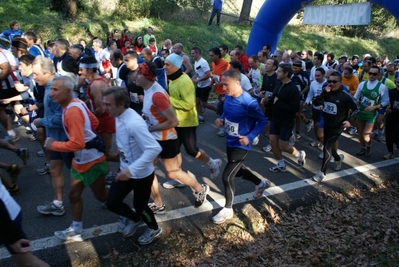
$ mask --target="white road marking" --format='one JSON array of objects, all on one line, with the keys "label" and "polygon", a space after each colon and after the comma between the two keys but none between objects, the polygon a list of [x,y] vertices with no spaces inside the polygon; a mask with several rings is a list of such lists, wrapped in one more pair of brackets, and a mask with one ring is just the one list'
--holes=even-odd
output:
[{"label": "white road marking", "polygon": [[[224,197],[210,202],[206,202],[199,208],[195,208],[191,206],[175,210],[169,211],[165,214],[157,217],[157,222],[163,222],[197,214],[203,212],[211,211],[222,207],[225,202]],[[399,158],[392,159],[356,167],[327,174],[325,179],[322,181],[330,181],[358,173],[366,173],[371,170],[385,167],[399,163]],[[278,186],[273,186],[266,190],[264,194],[266,197],[317,184],[310,178]],[[115,233],[117,229],[117,223],[113,223],[84,229],[83,237],[85,240],[94,238],[98,236],[102,236]],[[53,247],[63,244],[64,242],[54,236],[33,240],[30,242],[34,249],[36,251]],[[253,199],[252,192],[233,197],[234,199],[234,204],[242,203]],[[10,257],[9,251],[5,248],[0,248],[0,260]]]}]

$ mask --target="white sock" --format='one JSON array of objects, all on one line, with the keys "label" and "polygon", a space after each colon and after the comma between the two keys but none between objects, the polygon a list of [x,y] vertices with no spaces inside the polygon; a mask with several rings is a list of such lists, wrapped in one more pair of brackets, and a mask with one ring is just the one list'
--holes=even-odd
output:
[{"label": "white sock", "polygon": [[286,166],[285,165],[284,159],[280,159],[282,160],[278,160],[278,166],[282,167]]},{"label": "white sock", "polygon": [[295,156],[296,157],[298,157],[299,159],[300,155],[300,153],[299,150]]},{"label": "white sock", "polygon": [[78,222],[79,221],[73,221],[72,223],[72,227],[75,232],[78,233],[82,233],[83,229],[83,226],[82,221]]},{"label": "white sock", "polygon": [[14,130],[12,129],[8,131],[7,132],[8,135],[13,137],[17,135],[16,134]]},{"label": "white sock", "polygon": [[210,159],[208,163],[207,163],[209,167],[214,168],[215,168],[215,164],[216,165],[214,160],[211,158]]},{"label": "white sock", "polygon": [[63,201],[57,200],[53,200],[53,204],[58,207],[61,207],[63,205]]}]

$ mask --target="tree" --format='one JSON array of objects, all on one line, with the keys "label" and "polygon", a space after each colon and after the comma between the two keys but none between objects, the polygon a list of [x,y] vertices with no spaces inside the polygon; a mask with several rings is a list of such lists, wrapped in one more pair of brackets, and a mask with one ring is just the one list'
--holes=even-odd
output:
[{"label": "tree", "polygon": [[251,9],[253,0],[244,0],[243,3],[240,15],[239,22],[243,23],[249,21]]}]

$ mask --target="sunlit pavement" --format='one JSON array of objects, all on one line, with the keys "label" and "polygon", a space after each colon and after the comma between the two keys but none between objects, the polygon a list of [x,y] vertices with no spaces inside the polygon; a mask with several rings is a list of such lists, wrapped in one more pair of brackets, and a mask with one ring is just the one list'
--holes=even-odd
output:
[{"label": "sunlit pavement", "polygon": [[[258,145],[253,148],[245,162],[246,167],[272,182],[272,187],[265,192],[265,198],[256,201],[252,200],[254,185],[239,178],[235,182],[236,186],[235,209],[242,207],[246,202],[255,205],[266,203],[279,208],[290,208],[314,201],[319,192],[338,191],[345,191],[351,188],[361,186],[370,187],[387,179],[389,173],[398,172],[399,158],[387,161],[382,158],[386,151],[385,143],[374,141],[371,157],[357,157],[355,154],[359,147],[356,134],[352,136],[346,133],[339,139],[340,152],[346,156],[341,171],[334,172],[331,165],[326,180],[318,184],[309,179],[320,169],[321,161],[318,156],[322,150],[310,146],[313,136],[313,130],[308,133],[302,132],[302,138],[298,140],[295,146],[300,150],[305,150],[307,154],[307,165],[303,168],[298,167],[295,158],[290,156],[286,157],[287,173],[271,173],[267,169],[277,163],[271,153],[263,152],[261,148],[267,144],[267,138],[262,135]],[[64,194],[66,213],[63,217],[45,216],[38,213],[36,207],[52,200],[53,196],[49,175],[40,176],[35,173],[35,169],[44,165],[44,158],[36,157],[36,151],[40,150],[39,142],[30,142],[26,138],[22,138],[15,144],[19,147],[27,147],[31,150],[29,165],[24,167],[17,183],[22,193],[14,198],[22,207],[24,229],[38,255],[54,266],[70,266],[89,258],[108,253],[110,248],[115,247],[121,249],[137,249],[137,235],[125,240],[116,231],[117,216],[101,207],[101,203],[97,202],[88,187],[84,193],[84,234],[85,242],[65,245],[53,236],[54,231],[66,229],[71,223],[67,193],[68,185],[65,189]],[[160,185],[160,191],[168,212],[164,215],[156,216],[161,226],[167,225],[173,228],[176,223],[191,218],[200,227],[205,224],[211,224],[209,218],[224,205],[223,188],[221,179],[223,169],[217,179],[210,179],[208,167],[187,155],[183,152],[183,169],[194,175],[198,181],[210,184],[211,190],[206,202],[199,209],[193,208],[194,198],[191,188],[173,189],[165,189]],[[217,136],[217,130],[213,123],[217,116],[208,109],[204,115],[205,122],[197,128],[198,147],[204,149],[212,158],[222,158],[225,165],[225,139]],[[8,163],[21,162],[11,151],[0,150],[1,160]],[[0,251],[0,266],[12,266],[8,253],[3,247]],[[161,184],[166,181],[163,169],[159,164],[156,173]],[[24,137],[24,128],[20,127],[16,129]],[[112,171],[117,171],[117,164],[110,164]],[[65,170],[66,186],[69,182],[69,174]],[[126,201],[131,204],[131,195]],[[4,129],[0,134],[4,137]]]}]

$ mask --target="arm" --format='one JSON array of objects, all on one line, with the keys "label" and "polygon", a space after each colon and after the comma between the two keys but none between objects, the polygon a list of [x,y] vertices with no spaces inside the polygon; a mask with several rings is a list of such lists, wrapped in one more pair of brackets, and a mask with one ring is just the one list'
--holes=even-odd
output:
[{"label": "arm", "polygon": [[7,78],[10,73],[10,66],[7,60],[6,62],[4,62],[0,64],[0,68],[1,72],[0,73],[0,81],[2,81],[6,79],[7,79]]},{"label": "arm", "polygon": [[183,56],[183,64],[186,68],[185,73],[188,74],[192,72],[193,70],[192,64],[191,64],[189,59],[188,56]]},{"label": "arm", "polygon": [[158,108],[166,119],[166,121],[150,127],[149,132],[166,130],[174,127],[178,125],[180,123],[179,122],[174,111],[170,105],[168,100],[166,96],[162,93],[154,93],[152,101],[153,99],[154,106]]},{"label": "arm", "polygon": [[72,107],[67,110],[67,112],[64,117],[65,128],[67,129],[69,136],[68,141],[64,142],[54,141],[51,145],[51,150],[55,151],[64,152],[73,152],[81,150],[85,147],[84,130],[85,118],[81,110],[77,107]]},{"label": "arm", "polygon": [[174,109],[188,110],[192,110],[195,106],[195,101],[192,100],[195,99],[195,92],[193,83],[189,79],[189,83],[187,82],[181,86],[180,92],[179,99],[177,99],[172,96],[170,96],[170,101]]},{"label": "arm", "polygon": [[255,100],[250,103],[250,104],[247,109],[247,116],[254,118],[257,122],[256,126],[254,128],[247,136],[247,137],[252,144],[253,139],[261,133],[265,128],[267,124],[267,120],[258,103],[256,100]]},{"label": "arm", "polygon": [[52,115],[46,116],[44,118],[40,118],[39,125],[43,127],[54,128],[63,128],[62,123],[62,109],[60,105],[56,103],[50,98],[48,107],[44,107],[46,108],[50,108],[52,111]]},{"label": "arm", "polygon": [[103,107],[102,96],[102,92],[106,90],[107,89],[107,85],[104,82],[100,81],[96,81],[92,83],[90,93],[91,96],[94,100],[96,107],[96,108],[93,113],[97,118],[101,117],[104,112]]},{"label": "arm", "polygon": [[137,144],[142,148],[143,154],[127,168],[131,175],[131,176],[138,172],[142,171],[144,169],[149,165],[153,165],[153,160],[158,156],[162,149],[158,143],[148,130],[146,124],[143,119],[142,121],[137,121],[137,123],[132,123],[127,126],[128,134],[132,137],[137,140]]}]

